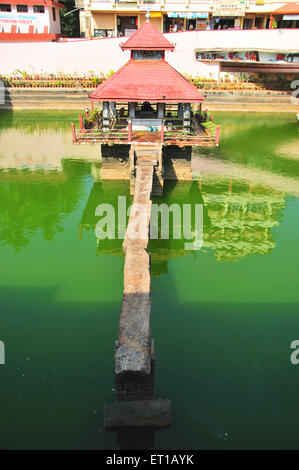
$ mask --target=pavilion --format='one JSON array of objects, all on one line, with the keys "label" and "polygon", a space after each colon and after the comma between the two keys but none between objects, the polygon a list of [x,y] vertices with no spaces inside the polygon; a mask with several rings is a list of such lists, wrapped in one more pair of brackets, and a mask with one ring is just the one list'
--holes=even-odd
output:
[{"label": "pavilion", "polygon": [[175,46],[160,33],[148,19],[136,32],[120,45],[123,51],[130,50],[130,60],[89,95],[92,105],[96,102],[102,103],[102,110],[97,117],[97,122],[86,130],[80,124],[81,132],[75,138],[78,142],[87,141],[115,144],[140,142],[159,143],[163,146],[169,144],[182,146],[191,145],[218,145],[219,139],[219,131],[217,137],[215,125],[212,132],[210,127],[205,125],[205,113],[200,112],[204,99],[199,90],[165,60],[165,51],[173,51]]}]

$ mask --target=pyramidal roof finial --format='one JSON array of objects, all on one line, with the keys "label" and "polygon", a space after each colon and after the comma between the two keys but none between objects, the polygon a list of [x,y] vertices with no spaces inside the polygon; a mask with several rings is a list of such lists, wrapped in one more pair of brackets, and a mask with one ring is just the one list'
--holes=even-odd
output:
[{"label": "pyramidal roof finial", "polygon": [[151,16],[149,10],[150,9],[148,9],[145,16],[146,18],[146,20],[148,23]]}]

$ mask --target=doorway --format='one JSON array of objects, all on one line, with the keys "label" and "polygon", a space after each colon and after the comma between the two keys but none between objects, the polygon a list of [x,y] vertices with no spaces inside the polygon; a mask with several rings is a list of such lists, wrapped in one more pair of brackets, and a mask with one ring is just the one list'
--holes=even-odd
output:
[{"label": "doorway", "polygon": [[138,17],[136,16],[117,16],[117,35],[120,36],[129,36],[133,34],[134,32],[138,27]]}]

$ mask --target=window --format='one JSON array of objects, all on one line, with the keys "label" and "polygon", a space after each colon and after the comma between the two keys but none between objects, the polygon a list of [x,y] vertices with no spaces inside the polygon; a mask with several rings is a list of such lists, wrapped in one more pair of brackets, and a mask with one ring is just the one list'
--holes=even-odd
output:
[{"label": "window", "polygon": [[137,60],[157,60],[162,59],[162,51],[140,50],[136,50],[138,51],[133,51],[133,58]]},{"label": "window", "polygon": [[17,5],[17,12],[28,12],[28,6],[26,5]]},{"label": "window", "polygon": [[5,12],[11,12],[11,5],[7,4],[0,4],[0,11]]},{"label": "window", "polygon": [[52,7],[52,9],[53,21],[56,21],[56,12],[55,7]]},{"label": "window", "polygon": [[44,13],[45,11],[44,6],[34,5],[33,8],[34,13]]}]

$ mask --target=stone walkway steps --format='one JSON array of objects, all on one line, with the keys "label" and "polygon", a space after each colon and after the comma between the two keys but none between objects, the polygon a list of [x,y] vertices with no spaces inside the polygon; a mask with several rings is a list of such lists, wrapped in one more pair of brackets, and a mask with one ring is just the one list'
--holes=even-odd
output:
[{"label": "stone walkway steps", "polygon": [[154,390],[153,349],[152,344],[150,322],[151,305],[150,300],[150,256],[147,250],[149,238],[149,229],[151,210],[151,196],[154,172],[155,158],[145,160],[140,159],[136,169],[136,173],[134,197],[128,225],[123,244],[123,249],[125,253],[124,278],[124,289],[115,354],[115,368],[116,400],[121,401],[152,399]]},{"label": "stone walkway steps", "polygon": [[[154,169],[153,180],[151,191],[153,196],[161,196],[163,193],[164,180],[163,175],[162,148],[162,145],[157,143],[153,144],[137,143],[132,143],[131,147],[130,154],[131,169],[143,166],[151,165]],[[131,195],[135,194],[135,187],[136,181],[134,170],[131,175],[130,184],[130,191]]]}]

